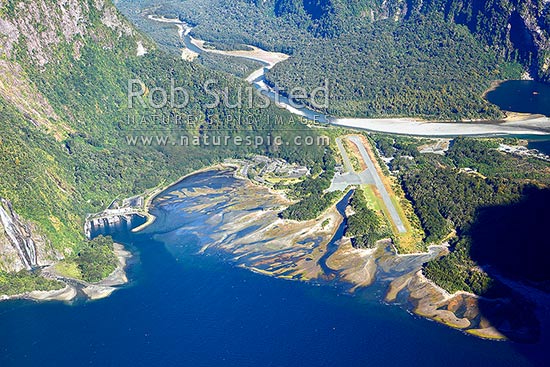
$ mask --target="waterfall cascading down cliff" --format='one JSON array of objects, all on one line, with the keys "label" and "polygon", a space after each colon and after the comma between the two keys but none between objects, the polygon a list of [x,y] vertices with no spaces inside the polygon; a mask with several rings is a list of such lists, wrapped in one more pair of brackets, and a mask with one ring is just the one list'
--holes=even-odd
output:
[{"label": "waterfall cascading down cliff", "polygon": [[31,231],[28,225],[22,223],[18,216],[13,210],[10,202],[4,198],[0,198],[0,230],[3,230],[9,242],[18,255],[20,264],[12,264],[16,271],[22,268],[30,270],[38,265],[37,247],[31,235]]}]

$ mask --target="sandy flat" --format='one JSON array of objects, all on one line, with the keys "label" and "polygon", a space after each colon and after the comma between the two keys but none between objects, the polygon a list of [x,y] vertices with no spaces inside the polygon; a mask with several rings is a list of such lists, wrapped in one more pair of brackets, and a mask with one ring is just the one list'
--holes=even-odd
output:
[{"label": "sandy flat", "polygon": [[450,122],[427,122],[409,118],[382,118],[378,119],[360,118],[339,118],[331,119],[331,124],[339,126],[362,129],[377,132],[419,136],[437,136],[441,137],[452,136],[480,136],[513,134],[526,135],[546,135],[550,134],[550,118],[535,115],[530,117],[524,116],[519,120],[499,123],[465,122],[456,123]]},{"label": "sandy flat", "polygon": [[66,285],[63,289],[59,290],[49,291],[35,291],[28,293],[27,297],[35,300],[42,301],[50,301],[54,300],[61,301],[69,301],[75,298],[77,294],[76,289],[70,285]]}]

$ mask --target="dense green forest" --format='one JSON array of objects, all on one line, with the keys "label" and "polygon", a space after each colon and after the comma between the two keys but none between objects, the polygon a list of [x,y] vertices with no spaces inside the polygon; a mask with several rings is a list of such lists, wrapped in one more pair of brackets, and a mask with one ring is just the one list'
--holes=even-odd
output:
[{"label": "dense green forest", "polygon": [[[178,17],[195,26],[191,33],[196,37],[216,44],[235,45],[250,44],[267,49],[291,54],[291,58],[275,67],[268,75],[269,84],[279,87],[284,94],[295,87],[305,87],[308,92],[329,82],[330,102],[324,111],[336,116],[413,116],[439,120],[476,119],[495,119],[504,116],[499,109],[482,98],[483,93],[494,80],[519,78],[523,68],[514,61],[530,65],[531,61],[499,48],[504,43],[494,30],[473,26],[473,19],[485,19],[479,7],[474,7],[468,22],[462,20],[462,14],[469,14],[459,0],[448,6],[432,1],[420,4],[397,0],[388,2],[323,0],[316,2],[288,0],[276,0],[263,2],[230,0],[173,1],[159,3],[155,0],[143,0],[138,3],[123,1],[120,6],[139,8],[156,5],[155,12]],[[502,10],[502,20],[507,21],[507,12]]]},{"label": "dense green forest", "polygon": [[90,282],[97,282],[106,277],[114,271],[118,263],[116,256],[114,254],[113,241],[111,237],[98,236],[92,240],[88,240],[83,243],[74,257],[67,259],[68,262],[74,262],[80,272],[81,279]]},{"label": "dense green forest", "polygon": [[198,56],[199,63],[209,69],[222,71],[240,78],[245,78],[254,71],[257,70],[264,65],[257,61],[241,58],[237,58],[220,54],[207,53],[203,53]]},{"label": "dense green forest", "polygon": [[0,271],[0,295],[12,296],[27,292],[38,290],[46,291],[62,289],[65,285],[58,281],[42,277],[37,273],[32,273],[24,270],[16,273],[8,273]]},{"label": "dense green forest", "polygon": [[335,172],[335,166],[334,153],[331,149],[327,149],[324,153],[323,159],[319,162],[320,164],[314,166],[312,173],[312,177],[308,177],[302,181],[292,185],[288,189],[290,197],[298,201],[289,206],[280,213],[281,218],[303,221],[316,218],[332,205],[341,196],[341,192],[336,191],[332,192],[325,192],[329,187]]},{"label": "dense green forest", "polygon": [[336,116],[370,117],[391,116],[417,116],[429,119],[455,120],[485,118],[500,118],[502,114],[497,107],[482,99],[482,94],[490,85],[492,80],[519,77],[518,69],[499,60],[494,53],[487,51],[465,28],[446,23],[437,17],[418,17],[404,22],[380,21],[336,38],[318,40],[307,47],[297,49],[289,60],[274,67],[267,75],[270,84],[285,93],[301,86],[310,91],[327,83],[330,95],[328,107],[323,112]]},{"label": "dense green forest", "polygon": [[[139,28],[149,35],[157,44],[160,49],[172,56],[181,55],[183,43],[179,36],[178,29],[174,24],[158,22],[147,18],[142,11],[143,4],[139,1],[135,1],[119,4],[119,10]],[[212,70],[218,70],[242,78],[248,76],[251,72],[260,68],[262,64],[256,61],[240,58],[231,57],[219,54],[206,53],[202,53],[193,61]],[[206,43],[205,47],[210,46],[219,49],[235,50],[238,49],[245,49],[242,43],[228,40],[221,42],[214,39]],[[163,4],[161,8],[156,10],[154,14],[163,15],[169,18],[178,18],[178,13],[171,10],[170,2]]]},{"label": "dense green forest", "polygon": [[406,19],[421,14],[429,16],[435,12],[441,13],[447,22],[464,25],[482,42],[490,47],[508,60],[521,62],[528,69],[534,77],[544,81],[549,81],[550,75],[548,64],[550,57],[549,39],[550,33],[550,4],[544,0],[427,0],[423,1],[411,0],[371,0],[366,2],[367,7],[375,19],[386,17]]},{"label": "dense green forest", "polygon": [[151,23],[145,23],[141,14],[144,9],[153,9],[156,14],[174,18],[178,17],[194,27],[191,33],[193,37],[207,41],[218,46],[222,44],[240,47],[239,45],[253,45],[264,49],[292,53],[296,44],[300,44],[306,39],[314,40],[313,35],[308,31],[305,23],[298,21],[292,21],[290,16],[277,16],[269,3],[234,0],[205,0],[191,1],[169,0],[161,2],[157,0],[143,0],[133,1],[123,0],[117,3],[117,7],[136,24],[143,30],[162,43],[161,38],[166,36],[159,34],[158,27]]},{"label": "dense green forest", "polygon": [[471,257],[470,253],[471,249],[471,245],[468,238],[463,238],[452,242],[453,249],[451,253],[437,260],[432,261],[424,265],[423,272],[428,278],[433,280],[440,286],[451,293],[458,291],[467,291],[475,294],[487,296],[495,295],[494,289],[495,285],[495,281],[485,272],[478,265]]},{"label": "dense green forest", "polygon": [[371,248],[375,246],[376,242],[382,239],[391,237],[392,233],[390,228],[383,214],[377,212],[369,206],[364,193],[362,189],[358,188],[354,192],[349,204],[353,212],[348,218],[345,236],[350,237],[354,246],[361,248]]},{"label": "dense green forest", "polygon": [[[222,103],[210,108],[213,97],[205,92],[203,81],[216,80],[215,91],[226,94],[229,101],[234,102],[240,90],[249,87],[244,81],[193,63],[189,63],[155,48],[152,42],[138,33],[123,34],[104,25],[98,9],[91,7],[88,16],[92,33],[81,36],[77,58],[73,42],[61,42],[42,51],[49,61],[40,67],[28,51],[23,38],[17,43],[10,57],[2,56],[2,61],[17,65],[19,81],[9,93],[24,93],[25,83],[32,85],[39,97],[52,108],[53,113],[47,116],[31,117],[11,102],[12,95],[0,96],[0,172],[0,196],[11,201],[16,212],[24,218],[33,222],[59,253],[68,256],[83,248],[85,240],[82,230],[85,214],[102,210],[115,198],[126,197],[174,180],[186,173],[229,158],[245,157],[252,153],[279,157],[311,167],[322,161],[324,148],[316,146],[298,146],[293,144],[296,133],[316,137],[316,133],[277,107],[261,108],[257,96],[251,105],[243,104],[242,108],[230,108]],[[165,107],[157,109],[137,104],[129,109],[127,92],[129,79],[140,79],[149,90],[157,86],[169,90],[172,81],[188,90],[191,102],[184,108]],[[128,137],[161,135],[180,142],[181,136],[216,136],[264,137],[262,144],[207,146],[161,144],[129,144]],[[183,122],[191,115],[193,123],[173,124],[160,123],[151,116],[181,117]],[[135,57],[136,37],[146,44],[148,52],[145,56]],[[290,143],[276,146],[266,138],[275,135]],[[98,274],[105,275],[107,271],[90,269],[89,281],[97,279]]]},{"label": "dense green forest", "polygon": [[[451,254],[425,264],[424,271],[428,277],[449,291],[463,290],[484,294],[495,287],[490,271],[485,271],[485,266],[508,274],[512,277],[539,281],[550,280],[547,261],[540,258],[540,254],[548,252],[543,233],[537,224],[549,218],[547,212],[539,208],[541,200],[532,199],[541,195],[532,192],[545,192],[541,188],[550,186],[550,171],[548,162],[535,158],[505,154],[497,150],[499,139],[455,139],[445,156],[429,153],[419,153],[418,147],[425,144],[426,140],[375,135],[376,145],[382,154],[393,159],[390,165],[391,170],[399,175],[405,193],[412,202],[426,234],[425,240],[430,243],[440,243],[455,232],[457,236],[451,240]],[[520,257],[522,261],[510,260],[511,250]],[[521,210],[512,208],[524,202]],[[516,232],[521,233],[524,240],[519,237]],[[504,228],[501,223],[508,223]]]}]

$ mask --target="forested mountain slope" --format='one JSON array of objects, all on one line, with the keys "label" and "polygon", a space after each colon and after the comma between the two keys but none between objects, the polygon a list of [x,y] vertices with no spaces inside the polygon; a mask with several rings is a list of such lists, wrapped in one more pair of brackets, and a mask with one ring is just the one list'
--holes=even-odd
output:
[{"label": "forested mountain slope", "polygon": [[300,86],[312,91],[319,85],[327,84],[330,94],[328,106],[323,112],[340,117],[353,117],[413,116],[439,120],[495,119],[502,117],[502,112],[481,97],[494,80],[519,77],[519,68],[498,57],[493,51],[486,49],[463,27],[447,23],[436,17],[419,16],[402,22],[381,20],[340,36],[328,39],[324,38],[306,47],[297,49],[289,60],[274,67],[267,75],[270,84],[285,93]]},{"label": "forested mountain slope", "polygon": [[[326,75],[334,75],[331,65],[339,61],[342,70],[354,69],[357,64],[366,70],[366,78],[357,70],[343,73],[336,88],[330,112],[349,115],[409,115],[447,119],[490,118],[499,117],[496,112],[479,98],[490,82],[495,79],[518,78],[517,74],[498,71],[503,60],[520,63],[534,78],[544,81],[550,80],[550,5],[547,0],[517,1],[430,0],[426,1],[404,0],[349,2],[341,1],[302,2],[283,0],[272,3],[276,14],[294,19],[307,18],[309,31],[320,37],[330,39],[323,49],[320,43],[297,50],[297,57],[278,67],[270,76],[274,85],[287,89],[300,85],[318,83],[311,78],[300,78],[309,69],[328,69]],[[380,42],[380,38],[369,39],[371,32],[367,24],[372,22],[379,25],[376,29],[385,29],[386,34],[395,34],[392,40]],[[385,47],[392,49],[377,52],[386,62],[379,64],[371,60],[372,52],[363,52],[359,50]],[[435,81],[436,85],[420,79],[405,83],[399,70],[408,75],[421,72],[425,79]],[[426,48],[397,35],[389,23],[398,23],[398,33],[416,37]],[[479,43],[456,35],[463,34],[455,25],[465,25]],[[387,77],[387,82],[372,83],[373,77],[369,72]],[[496,53],[496,61],[490,61],[487,46]],[[410,57],[409,48],[414,48],[421,53]],[[439,102],[429,95],[434,93],[443,97]],[[462,65],[471,65],[474,60],[481,61],[470,69]],[[445,55],[457,60],[457,64],[445,59]],[[409,91],[408,87],[416,89],[422,96]],[[442,65],[450,66],[447,70],[437,69]],[[483,71],[490,68],[489,75],[483,75]],[[373,107],[374,99],[382,103]],[[371,93],[362,92],[361,85]],[[427,23],[440,23],[430,27]],[[394,64],[396,54],[399,60]],[[450,94],[448,88],[455,89]],[[473,74],[475,78],[467,80]]]},{"label": "forested mountain slope", "polygon": [[443,14],[446,21],[467,26],[478,38],[494,48],[498,53],[513,60],[521,61],[526,65],[532,67],[533,75],[543,80],[550,80],[550,4],[548,0],[390,0],[356,0],[352,1],[334,0],[307,1],[297,0],[278,0],[259,2],[252,0],[251,2],[263,6],[273,7],[275,15],[292,17],[296,19],[307,19],[310,30],[325,36],[345,33],[362,23],[383,19],[404,20],[412,18],[420,14],[430,16],[437,12]]},{"label": "forested mountain slope", "polygon": [[194,26],[191,34],[219,46],[248,44],[291,54],[291,58],[275,67],[267,76],[270,83],[284,91],[303,86],[311,90],[327,80],[332,84],[330,106],[323,111],[338,116],[414,116],[437,120],[502,119],[503,113],[483,99],[483,93],[495,80],[518,79],[525,70],[537,79],[548,80],[548,2],[542,0],[523,2],[513,0],[505,2],[457,0],[420,1],[406,0],[358,0],[352,1],[330,0],[311,1],[293,0],[242,1],[232,0],[163,1],[147,0],[132,2],[120,0],[120,8],[133,8],[129,13],[137,14],[144,8],[170,16],[177,16]]},{"label": "forested mountain slope", "polygon": [[444,14],[447,21],[465,25],[479,38],[491,46],[501,54],[511,59],[520,61],[532,69],[533,76],[542,80],[550,81],[550,2],[546,0],[429,0],[422,1],[412,0],[397,0],[383,1],[375,0],[369,8],[374,18],[389,17],[399,17],[404,18],[411,17],[417,14],[430,14],[434,12],[440,12]]},{"label": "forested mountain slope", "polygon": [[[0,271],[28,269],[80,253],[88,245],[82,230],[86,213],[93,213],[103,209],[116,197],[126,197],[175,179],[190,171],[229,157],[243,156],[251,152],[277,155],[312,166],[321,160],[322,150],[315,147],[308,149],[291,145],[275,148],[266,142],[256,146],[221,146],[217,147],[185,146],[166,144],[129,144],[126,138],[147,133],[179,139],[181,135],[201,136],[218,133],[243,136],[259,130],[262,134],[277,133],[284,137],[298,128],[308,130],[276,107],[258,108],[246,104],[240,109],[231,109],[221,104],[210,107],[213,97],[205,92],[203,85],[206,80],[217,80],[214,89],[228,90],[228,99],[233,101],[239,88],[248,86],[244,82],[173,57],[155,49],[154,43],[134,29],[109,0],[0,1],[0,196],[3,200],[4,215],[0,224],[0,249],[31,247],[26,252],[39,254],[30,265],[23,260],[28,254],[9,251],[0,251]],[[166,106],[158,109],[138,104],[128,108],[128,84],[131,79],[140,79],[147,88],[160,87],[169,91],[172,82],[188,90],[191,102],[182,108]],[[164,125],[146,116],[180,116],[182,122],[191,117],[195,124]],[[271,122],[278,118],[281,124],[276,126]],[[14,227],[20,235],[11,236]],[[12,210],[19,218],[10,217]]]}]

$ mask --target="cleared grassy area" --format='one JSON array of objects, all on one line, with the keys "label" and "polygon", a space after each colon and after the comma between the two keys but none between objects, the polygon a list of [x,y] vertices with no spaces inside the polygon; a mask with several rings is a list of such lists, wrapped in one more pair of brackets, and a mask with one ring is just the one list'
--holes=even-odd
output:
[{"label": "cleared grassy area", "polygon": [[82,275],[80,270],[75,262],[65,260],[56,264],[55,267],[56,272],[65,277],[69,278],[78,279],[82,279]]},{"label": "cleared grassy area", "polygon": [[381,198],[376,190],[375,185],[363,185],[362,187],[365,194],[365,196],[368,202],[372,209],[383,212],[385,210],[385,206]]},{"label": "cleared grassy area", "polygon": [[297,183],[303,180],[298,178],[293,178],[279,177],[271,175],[264,175],[263,179],[270,183],[274,184],[289,185]]},{"label": "cleared grassy area", "polygon": [[400,216],[407,231],[404,233],[397,234],[398,239],[395,244],[400,253],[412,253],[427,250],[427,245],[423,242],[424,234],[420,222],[414,211],[411,203],[403,195],[402,197],[393,195],[391,198]]}]

